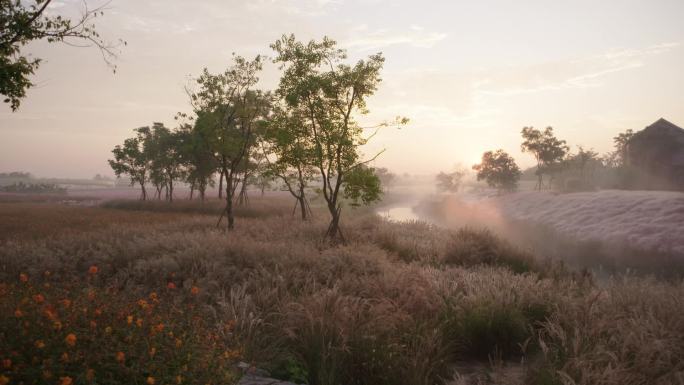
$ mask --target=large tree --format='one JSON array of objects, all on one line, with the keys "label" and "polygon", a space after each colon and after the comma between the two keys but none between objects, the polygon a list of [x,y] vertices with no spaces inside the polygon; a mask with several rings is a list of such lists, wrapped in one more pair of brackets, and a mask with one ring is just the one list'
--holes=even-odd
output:
[{"label": "large tree", "polygon": [[206,68],[196,81],[198,89],[189,91],[191,102],[197,116],[196,126],[202,133],[224,177],[226,206],[219,220],[219,224],[223,215],[227,216],[229,230],[234,227],[233,199],[236,188],[244,177],[245,164],[268,114],[270,103],[270,96],[254,88],[258,81],[258,74],[262,67],[262,58],[258,55],[253,61],[235,55],[233,64],[224,73],[212,74]]},{"label": "large tree", "polygon": [[212,152],[207,139],[202,132],[195,125],[187,124],[181,124],[177,134],[179,145],[180,157],[185,169],[185,180],[191,187],[190,200],[196,190],[199,194],[200,200],[204,201],[207,187],[214,187],[214,182],[213,177],[217,169],[217,163]]},{"label": "large tree", "polygon": [[[385,61],[381,54],[372,55],[351,65],[345,63],[346,52],[338,48],[335,41],[325,37],[321,41],[299,42],[292,35],[283,37],[270,46],[276,51],[275,63],[279,63],[283,72],[277,93],[288,106],[304,117],[307,131],[307,136],[313,145],[313,156],[310,164],[318,170],[322,183],[322,193],[331,216],[331,221],[325,236],[332,238],[344,238],[340,229],[340,220],[342,208],[342,198],[347,176],[356,169],[373,160],[378,154],[367,160],[362,159],[359,148],[368,141],[364,136],[364,130],[357,120],[359,116],[368,113],[366,101],[375,91],[381,80],[379,75]],[[353,187],[357,189],[372,191],[375,187],[370,178],[361,178],[369,185]],[[403,124],[406,119],[400,119]]]},{"label": "large tree", "polygon": [[552,126],[541,131],[532,127],[524,127],[521,132],[523,139],[521,146],[521,151],[532,153],[537,163],[537,167],[536,174],[538,178],[537,189],[540,190],[543,188],[543,175],[546,174],[553,178],[554,173],[560,170],[561,163],[569,150],[565,140],[560,140],[555,137]]},{"label": "large tree", "polygon": [[472,169],[477,172],[477,181],[484,180],[491,187],[496,188],[500,191],[512,191],[516,189],[518,181],[522,173],[513,158],[502,150],[500,149],[496,151],[488,151],[484,153],[480,164],[473,165]]},{"label": "large tree", "polygon": [[[105,61],[115,69],[111,62],[115,55],[114,49],[117,45],[110,44],[102,38],[96,30],[92,20],[103,14],[103,7],[89,9],[86,1],[83,1],[84,9],[79,18],[73,20],[60,15],[51,14],[47,9],[53,0],[0,0],[0,93],[5,97],[4,102],[10,104],[11,109],[15,111],[19,108],[21,101],[26,95],[27,89],[33,86],[30,77],[40,65],[41,59],[23,53],[23,47],[35,40],[46,40],[50,42],[64,42],[70,45],[93,45],[100,49]],[[121,45],[126,43],[120,40]]]}]

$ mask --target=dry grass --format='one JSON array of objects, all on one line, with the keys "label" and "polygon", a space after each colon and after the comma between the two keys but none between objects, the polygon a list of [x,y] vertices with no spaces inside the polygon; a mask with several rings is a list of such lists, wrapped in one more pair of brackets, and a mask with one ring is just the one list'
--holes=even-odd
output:
[{"label": "dry grass", "polygon": [[[99,266],[97,288],[113,290],[131,300],[151,291],[161,292],[171,279],[181,291],[197,285],[200,294],[196,298],[211,318],[234,325],[232,335],[245,360],[268,369],[277,376],[309,384],[438,384],[454,379],[454,363],[476,361],[493,364],[477,383],[587,384],[592,383],[672,383],[682,376],[682,285],[632,277],[598,288],[588,276],[574,275],[531,261],[529,256],[488,233],[471,230],[452,232],[417,223],[393,224],[369,214],[346,212],[343,230],[350,243],[341,246],[322,241],[328,219],[319,212],[311,222],[304,223],[289,215],[289,202],[278,215],[239,218],[232,233],[215,228],[216,216],[119,210],[123,217],[150,216],[156,222],[133,220],[106,224],[86,232],[56,232],[46,238],[5,243],[0,251],[0,282],[14,282],[22,272],[41,285],[45,269],[50,271],[52,285],[60,285],[94,265]],[[79,208],[67,208],[58,216],[50,215],[44,226],[61,226],[66,217],[80,215]],[[501,375],[509,366],[523,373],[524,379]],[[269,209],[254,203],[253,212]],[[608,382],[609,373],[620,382]],[[524,365],[514,364],[524,358]]]}]

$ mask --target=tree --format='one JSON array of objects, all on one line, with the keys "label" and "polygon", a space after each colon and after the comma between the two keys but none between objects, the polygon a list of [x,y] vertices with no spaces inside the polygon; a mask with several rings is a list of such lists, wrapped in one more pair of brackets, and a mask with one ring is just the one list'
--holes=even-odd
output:
[{"label": "tree", "polygon": [[[103,15],[103,6],[90,10],[84,0],[85,9],[78,20],[71,20],[59,15],[54,16],[48,15],[46,11],[53,0],[35,0],[31,1],[9,0],[0,0],[0,93],[5,97],[4,102],[9,103],[12,110],[16,111],[19,107],[22,99],[26,96],[26,92],[33,84],[29,77],[37,70],[41,62],[41,58],[36,58],[23,54],[22,48],[31,42],[37,40],[46,40],[50,42],[64,42],[70,45],[76,45],[74,41],[84,42],[88,45],[94,45],[100,50],[106,63],[116,70],[111,61],[116,56],[114,50],[118,45],[113,45],[105,41],[97,32],[92,22],[97,17]],[[126,43],[120,39],[121,45]]]},{"label": "tree", "polygon": [[347,173],[344,188],[344,198],[351,200],[351,205],[357,207],[363,204],[367,205],[380,199],[382,192],[381,182],[374,169],[362,165],[351,170]]},{"label": "tree", "polygon": [[244,171],[244,163],[247,159],[268,114],[271,96],[253,88],[258,82],[257,74],[262,69],[262,58],[258,56],[250,61],[238,56],[234,56],[234,63],[222,74],[212,74],[205,68],[201,76],[196,79],[198,90],[189,92],[191,103],[197,116],[196,127],[203,135],[224,177],[226,206],[219,219],[219,224],[224,214],[228,220],[228,229],[234,229],[233,197],[236,187],[241,181],[240,177]]},{"label": "tree", "polygon": [[521,171],[511,156],[499,148],[496,152],[488,151],[483,154],[481,163],[471,166],[477,173],[477,181],[484,180],[491,187],[496,188],[500,191],[512,191],[516,189],[518,181],[521,175]]},{"label": "tree", "polygon": [[206,187],[214,187],[214,182],[213,177],[217,168],[217,164],[208,142],[201,131],[195,126],[188,124],[182,124],[178,130],[180,150],[180,157],[185,169],[185,181],[190,184],[191,188],[190,200],[192,199],[194,191],[197,190],[201,201],[205,200]]},{"label": "tree", "polygon": [[393,184],[396,179],[396,174],[393,173],[386,168],[382,167],[383,168],[375,168],[374,170],[375,174],[379,179],[384,192],[389,191],[389,187]]},{"label": "tree", "polygon": [[149,127],[142,127],[135,130],[136,136],[131,138],[125,139],[123,145],[117,145],[112,151],[114,159],[107,160],[118,179],[123,175],[129,175],[131,186],[136,183],[140,184],[141,190],[141,199],[146,201],[147,195],[145,185],[148,181],[150,165],[148,155],[144,150],[144,141],[149,132]]},{"label": "tree", "polygon": [[537,187],[540,191],[543,187],[543,174],[549,174],[552,180],[554,173],[558,171],[560,164],[569,150],[565,140],[560,140],[555,137],[553,132],[553,128],[549,126],[543,132],[532,127],[524,127],[521,132],[524,140],[520,147],[523,152],[529,152],[533,154],[537,162],[537,169],[536,174],[538,178]]},{"label": "tree", "polygon": [[465,170],[457,170],[451,173],[440,172],[436,177],[437,189],[444,192],[457,192],[460,186],[462,180],[466,173]]},{"label": "tree", "polygon": [[[162,186],[166,189],[166,199],[173,202],[174,188],[174,181],[182,178],[184,172],[182,158],[181,134],[172,131],[166,127],[161,123],[155,122],[152,127],[144,143],[145,151],[148,155],[151,162],[151,176],[156,186]],[[160,191],[158,187],[158,193],[160,196]]]},{"label": "tree", "polygon": [[[381,80],[380,75],[384,60],[381,54],[372,55],[352,66],[344,63],[346,52],[336,47],[336,42],[326,37],[321,41],[299,42],[292,35],[283,37],[270,46],[278,53],[274,60],[284,71],[276,94],[291,108],[295,110],[306,120],[307,136],[312,142],[314,151],[310,164],[319,172],[322,183],[322,193],[331,216],[331,222],[325,235],[331,239],[339,237],[344,241],[344,237],[340,229],[340,222],[342,203],[340,198],[349,173],[376,158],[380,153],[367,160],[362,160],[358,149],[369,140],[363,136],[364,131],[357,121],[357,115],[368,114],[366,99],[372,96]],[[355,186],[356,189],[371,191],[376,187],[372,184],[364,186]],[[408,122],[405,118],[396,120],[401,124]],[[371,182],[371,178],[362,178],[367,182]]]},{"label": "tree", "polygon": [[619,133],[616,137],[613,138],[615,150],[614,153],[614,163],[617,167],[621,167],[625,166],[626,162],[627,154],[627,145],[634,135],[633,130],[629,129],[623,133]]},{"label": "tree", "polygon": [[[309,136],[309,132],[305,118],[301,115],[301,110],[290,108],[286,105],[275,106],[274,111],[265,131],[265,139],[262,146],[265,156],[266,166],[265,175],[272,175],[281,180],[290,194],[296,199],[295,210],[299,207],[302,219],[306,220],[311,214],[311,212],[306,194],[306,189],[316,174],[316,170],[312,165],[315,151],[313,143]],[[273,161],[269,160],[268,155],[274,157]]]}]

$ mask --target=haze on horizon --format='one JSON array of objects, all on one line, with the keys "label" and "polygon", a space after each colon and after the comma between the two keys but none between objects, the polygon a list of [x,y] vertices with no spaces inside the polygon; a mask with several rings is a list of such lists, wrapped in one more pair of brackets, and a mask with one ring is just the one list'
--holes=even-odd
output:
[{"label": "haze on horizon", "polygon": [[[116,62],[118,70],[114,76],[95,49],[74,48],[58,44],[35,43],[28,50],[45,60],[34,77],[36,85],[14,114],[5,104],[0,109],[0,171],[28,171],[40,176],[83,177],[113,174],[107,163],[113,147],[132,135],[132,129],[160,121],[173,128],[175,112],[190,110],[183,86],[204,67],[220,72],[229,65],[232,52],[249,57],[258,54],[272,55],[268,45],[285,33],[294,33],[299,40],[318,39],[325,35],[336,39],[353,60],[380,51],[387,57],[379,92],[371,99],[369,120],[375,122],[398,115],[410,117],[411,123],[402,130],[384,129],[365,152],[388,149],[376,163],[397,172],[434,173],[461,163],[469,167],[487,150],[502,148],[513,155],[522,167],[532,165],[531,156],[520,152],[520,131],[523,126],[553,126],[558,137],[567,140],[575,151],[577,144],[603,153],[612,149],[612,136],[627,129],[639,130],[661,117],[681,126],[684,122],[684,27],[679,16],[684,15],[684,2],[676,0],[637,1],[628,0],[556,2],[540,1],[436,1],[425,3],[374,0],[230,1],[210,0],[201,2],[112,0],[103,18],[96,19],[99,33],[111,40],[122,38],[128,42]],[[52,3],[51,12],[78,14],[81,1],[63,0]],[[262,75],[261,88],[274,89],[279,75],[277,67],[269,63]]]}]

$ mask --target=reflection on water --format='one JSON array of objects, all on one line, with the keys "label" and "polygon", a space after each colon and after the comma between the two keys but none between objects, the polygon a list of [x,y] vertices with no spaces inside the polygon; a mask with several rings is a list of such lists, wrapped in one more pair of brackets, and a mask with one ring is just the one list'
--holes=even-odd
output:
[{"label": "reflection on water", "polygon": [[397,207],[392,207],[378,210],[378,214],[384,218],[388,219],[388,220],[400,222],[405,221],[420,220],[419,216],[415,213],[411,207],[406,207],[401,206]]}]

